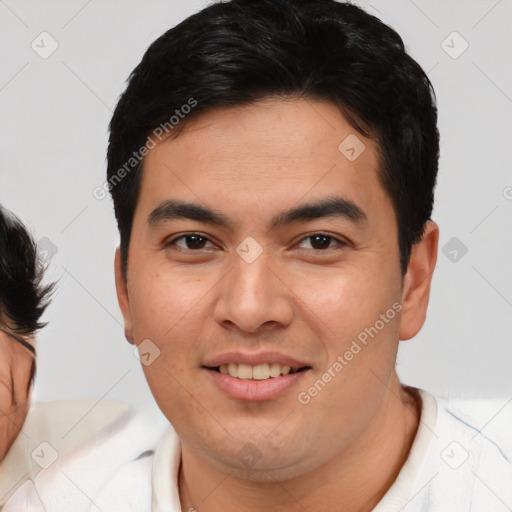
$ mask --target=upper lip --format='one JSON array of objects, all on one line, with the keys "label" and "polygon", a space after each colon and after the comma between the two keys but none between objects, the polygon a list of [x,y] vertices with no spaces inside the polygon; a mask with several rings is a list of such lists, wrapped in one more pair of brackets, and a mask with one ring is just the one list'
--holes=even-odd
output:
[{"label": "upper lip", "polygon": [[277,363],[283,366],[290,366],[291,368],[296,370],[310,365],[306,362],[302,362],[290,356],[277,352],[266,351],[266,352],[255,353],[229,352],[225,353],[206,359],[203,364],[204,367],[212,368],[231,363],[244,364],[255,366],[266,363],[270,364]]}]

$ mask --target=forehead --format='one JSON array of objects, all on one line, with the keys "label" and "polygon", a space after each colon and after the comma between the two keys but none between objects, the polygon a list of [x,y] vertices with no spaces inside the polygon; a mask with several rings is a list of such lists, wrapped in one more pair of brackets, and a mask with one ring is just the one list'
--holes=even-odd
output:
[{"label": "forehead", "polygon": [[138,207],[146,212],[157,204],[170,198],[180,197],[218,209],[225,209],[274,218],[281,206],[295,204],[301,200],[323,199],[327,193],[341,195],[364,209],[390,207],[389,200],[378,179],[377,171],[379,163],[375,143],[359,134],[344,117],[336,105],[326,101],[272,99],[241,107],[214,109],[203,112],[185,124],[178,137],[158,143],[145,158]]}]

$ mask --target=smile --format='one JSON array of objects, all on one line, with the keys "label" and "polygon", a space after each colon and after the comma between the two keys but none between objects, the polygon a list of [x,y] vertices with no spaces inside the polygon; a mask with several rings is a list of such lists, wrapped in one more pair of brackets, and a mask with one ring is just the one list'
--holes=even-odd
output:
[{"label": "smile", "polygon": [[[293,371],[289,366],[262,364],[253,367],[249,365],[232,363],[211,368],[203,367],[216,386],[229,397],[233,399],[247,401],[266,401],[275,399],[297,384],[302,377],[310,371],[311,367],[303,367]],[[231,372],[236,373],[236,377],[232,376]]]},{"label": "smile", "polygon": [[246,380],[266,380],[272,378],[276,378],[283,375],[293,374],[311,368],[307,366],[298,369],[294,369],[289,366],[276,363],[266,363],[253,366],[246,364],[229,363],[221,365],[212,369],[224,375],[228,375],[235,378]]}]

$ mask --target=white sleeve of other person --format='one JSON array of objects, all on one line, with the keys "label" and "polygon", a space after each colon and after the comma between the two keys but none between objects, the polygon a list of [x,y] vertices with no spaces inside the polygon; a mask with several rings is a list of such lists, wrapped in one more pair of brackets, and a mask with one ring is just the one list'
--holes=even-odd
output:
[{"label": "white sleeve of other person", "polygon": [[[151,497],[151,469],[153,450],[169,423],[163,416],[155,415],[154,410],[134,410],[125,406],[124,411],[112,421],[90,435],[72,448],[62,452],[48,467],[42,468],[29,480],[25,481],[11,497],[3,508],[3,512],[80,512],[84,511],[121,512],[150,510]],[[54,439],[59,437],[53,428]],[[51,425],[52,419],[47,418]]]}]

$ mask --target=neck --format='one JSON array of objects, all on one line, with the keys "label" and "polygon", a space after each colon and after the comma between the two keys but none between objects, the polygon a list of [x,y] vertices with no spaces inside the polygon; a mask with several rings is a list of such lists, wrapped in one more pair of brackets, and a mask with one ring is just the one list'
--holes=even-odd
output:
[{"label": "neck", "polygon": [[306,510],[313,512],[328,510],[346,510],[352,512],[367,512],[372,510],[390,488],[407,459],[418,428],[421,406],[413,395],[400,385],[396,376],[389,386],[384,402],[371,423],[342,453],[337,453],[315,470],[287,480],[263,483],[237,478],[233,471],[221,472],[182,443],[182,457],[178,481],[180,497],[183,512],[197,509],[202,512],[258,511]]}]

